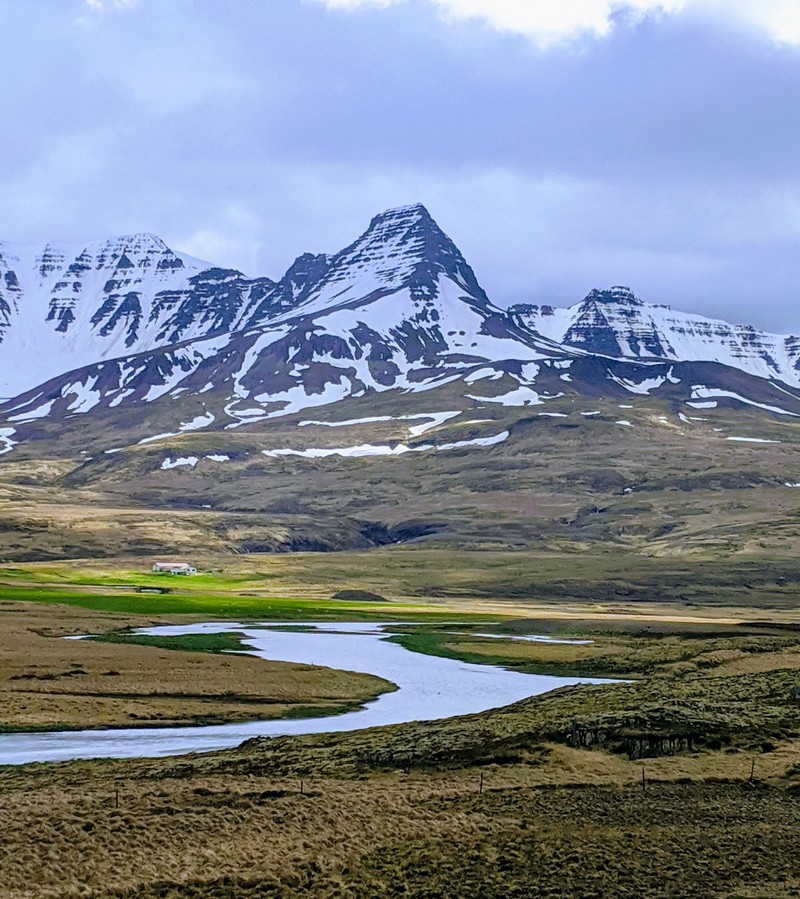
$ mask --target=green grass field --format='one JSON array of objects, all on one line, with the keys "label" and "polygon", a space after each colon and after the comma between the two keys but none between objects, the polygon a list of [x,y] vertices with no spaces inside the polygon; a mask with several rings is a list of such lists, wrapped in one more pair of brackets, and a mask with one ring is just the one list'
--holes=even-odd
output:
[{"label": "green grass field", "polygon": [[112,594],[98,593],[84,593],[41,587],[14,587],[2,586],[0,590],[0,601],[14,602],[18,601],[68,605],[98,611],[116,612],[145,616],[190,615],[217,619],[332,620],[350,619],[354,620],[455,619],[484,620],[494,616],[458,614],[446,610],[403,604],[373,604],[310,600],[279,597],[249,597],[230,595],[158,595],[121,592]]},{"label": "green grass field", "polygon": [[252,648],[246,643],[243,635],[231,633],[205,634],[190,634],[170,636],[157,636],[118,631],[114,631],[106,634],[90,636],[88,640],[107,643],[119,643],[153,647],[164,649],[188,652],[219,653],[248,651]]},{"label": "green grass field", "polygon": [[[646,557],[623,550],[591,553],[493,549],[465,550],[447,546],[391,546],[366,552],[273,554],[198,557],[201,574],[189,577],[152,575],[145,560],[55,562],[0,565],[0,598],[74,602],[85,607],[156,614],[212,614],[226,617],[276,615],[296,617],[290,607],[297,606],[299,616],[308,614],[310,600],[325,618],[346,608],[362,620],[368,603],[330,601],[338,591],[365,590],[392,601],[381,605],[381,615],[394,617],[393,609],[409,615],[429,605],[460,605],[484,601],[513,604],[520,602],[611,604],[669,603],[678,608],[747,607],[789,611],[795,608],[800,570],[798,560],[745,557],[712,560],[680,557]],[[87,595],[107,597],[111,605],[88,605]],[[139,594],[139,589],[167,589],[168,594]]]}]

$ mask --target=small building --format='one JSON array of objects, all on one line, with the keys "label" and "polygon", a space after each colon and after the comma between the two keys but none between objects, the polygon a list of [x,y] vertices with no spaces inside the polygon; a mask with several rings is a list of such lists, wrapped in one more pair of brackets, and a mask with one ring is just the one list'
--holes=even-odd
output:
[{"label": "small building", "polygon": [[177,575],[191,575],[197,573],[197,569],[185,562],[164,561],[164,562],[155,562],[152,568],[153,573]]}]

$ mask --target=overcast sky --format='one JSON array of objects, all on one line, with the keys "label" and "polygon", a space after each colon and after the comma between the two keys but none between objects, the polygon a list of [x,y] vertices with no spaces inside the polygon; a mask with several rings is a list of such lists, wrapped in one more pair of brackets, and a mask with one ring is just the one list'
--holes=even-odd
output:
[{"label": "overcast sky", "polygon": [[355,239],[375,213],[392,206],[421,201],[462,250],[494,301],[571,304],[594,288],[626,283],[647,300],[782,331],[800,332],[800,0],[426,0],[0,0],[3,140],[0,144],[0,236],[10,241],[81,240],[138,231],[154,231],[179,250],[247,272],[278,277],[301,251],[333,252]]}]

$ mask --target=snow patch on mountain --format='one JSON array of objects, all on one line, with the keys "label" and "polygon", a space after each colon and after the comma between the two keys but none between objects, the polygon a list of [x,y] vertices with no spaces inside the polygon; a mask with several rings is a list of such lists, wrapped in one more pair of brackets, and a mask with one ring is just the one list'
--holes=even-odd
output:
[{"label": "snow patch on mountain", "polygon": [[207,412],[198,416],[197,416],[190,421],[181,424],[179,430],[183,432],[203,429],[211,425],[215,421],[215,417],[212,412]]},{"label": "snow patch on mountain", "polygon": [[460,415],[461,411],[455,411],[432,413],[424,413],[413,415],[401,416],[399,420],[410,420],[422,418],[429,420],[417,425],[409,426],[409,431],[410,435],[415,437],[423,434],[430,430],[439,426],[447,421]]},{"label": "snow patch on mountain", "polygon": [[8,416],[8,421],[19,422],[28,422],[45,417],[49,414],[56,400],[50,400],[32,409],[17,415]]},{"label": "snow patch on mountain", "polygon": [[468,398],[481,402],[496,403],[506,406],[517,406],[538,405],[543,404],[544,401],[537,392],[527,387],[521,386],[502,395],[492,397],[467,394]]},{"label": "snow patch on mountain", "polygon": [[165,458],[160,466],[162,470],[168,470],[186,466],[187,467],[194,468],[197,464],[199,460],[197,456],[189,456],[185,457],[179,457],[173,460],[169,457]]},{"label": "snow patch on mountain", "polygon": [[401,443],[395,446],[363,444],[357,446],[338,448],[314,448],[302,450],[289,449],[263,450],[264,455],[271,458],[276,458],[284,456],[296,456],[306,458],[324,458],[330,456],[338,456],[354,458],[373,456],[389,457],[402,455],[409,452],[421,452],[432,449],[432,445],[425,445],[417,447],[410,447]]},{"label": "snow patch on mountain", "polygon": [[0,456],[12,451],[17,442],[11,439],[16,434],[16,430],[13,428],[0,428]]},{"label": "snow patch on mountain", "polygon": [[609,378],[629,392],[641,395],[649,395],[651,390],[654,390],[662,386],[666,381],[667,377],[656,377],[637,382],[617,376],[609,372]]},{"label": "snow patch on mountain", "polygon": [[505,373],[503,371],[492,368],[480,368],[475,371],[470,373],[464,377],[465,383],[470,386],[480,380],[497,380],[503,377]]},{"label": "snow patch on mountain", "polygon": [[[776,414],[797,417],[797,414],[779,407],[757,402],[747,398],[735,392],[698,385],[692,385],[692,398],[696,400],[707,399],[731,398],[746,405],[754,406]],[[697,403],[690,403],[696,408],[698,407]]]},{"label": "snow patch on mountain", "polygon": [[101,402],[101,392],[96,389],[97,381],[97,377],[87,379],[85,382],[79,382],[70,384],[64,387],[61,392],[61,396],[65,398],[73,394],[75,398],[67,408],[67,412],[80,413],[87,412]]},{"label": "snow patch on mountain", "polygon": [[509,436],[509,431],[504,431],[494,436],[454,442],[439,445],[427,444],[412,447],[405,444],[398,444],[393,446],[365,444],[350,447],[330,448],[311,448],[303,450],[289,449],[261,450],[264,455],[271,458],[277,458],[291,456],[314,459],[335,456],[354,458],[373,456],[378,457],[396,457],[412,452],[445,451],[473,447],[489,447],[505,441]]},{"label": "snow patch on mountain", "polygon": [[142,445],[163,440],[164,439],[173,438],[178,436],[180,432],[165,432],[144,438],[138,441],[138,445]]},{"label": "snow patch on mountain", "polygon": [[472,447],[487,447],[496,445],[503,442],[508,439],[510,432],[506,430],[496,435],[489,437],[472,439],[443,444],[436,447],[437,451],[444,451]]},{"label": "snow patch on mountain", "polygon": [[343,421],[321,421],[317,420],[299,421],[298,427],[316,426],[333,427],[342,427],[392,421],[392,416],[386,415],[384,416],[376,416],[345,420]]}]

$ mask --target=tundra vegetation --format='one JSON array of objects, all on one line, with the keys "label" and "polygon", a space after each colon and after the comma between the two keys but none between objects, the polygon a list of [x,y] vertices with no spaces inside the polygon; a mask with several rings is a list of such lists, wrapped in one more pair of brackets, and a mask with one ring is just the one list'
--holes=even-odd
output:
[{"label": "tundra vegetation", "polygon": [[[169,594],[139,593],[155,576],[137,573],[135,561],[16,563],[0,570],[4,640],[0,648],[3,727],[69,725],[87,714],[98,724],[228,720],[292,713],[299,706],[334,713],[392,687],[376,678],[219,653],[239,645],[237,636],[152,642],[130,636],[133,626],[192,620],[395,620],[394,639],[409,649],[537,673],[611,676],[621,682],[566,688],[479,715],[341,734],[255,740],[226,752],[157,760],[91,761],[3,768],[0,772],[0,883],[9,899],[100,897],[417,896],[470,897],[791,897],[800,890],[800,862],[795,851],[800,819],[800,626],[790,604],[791,584],[780,571],[763,571],[747,605],[723,565],[708,567],[707,580],[691,585],[717,601],[641,602],[611,588],[592,602],[578,597],[597,583],[633,586],[624,559],[582,555],[567,569],[559,558],[490,550],[480,561],[454,550],[398,547],[366,553],[193,559],[207,572],[195,578],[155,579]],[[664,591],[686,576],[682,561],[636,569],[638,582],[661,577]],[[537,584],[563,584],[572,597],[529,599]],[[373,593],[375,601],[331,599],[344,589]],[[516,639],[538,634],[586,643],[547,643]],[[159,679],[173,695],[190,686],[194,697],[156,695]],[[101,634],[100,641],[63,641],[63,634]]]}]

